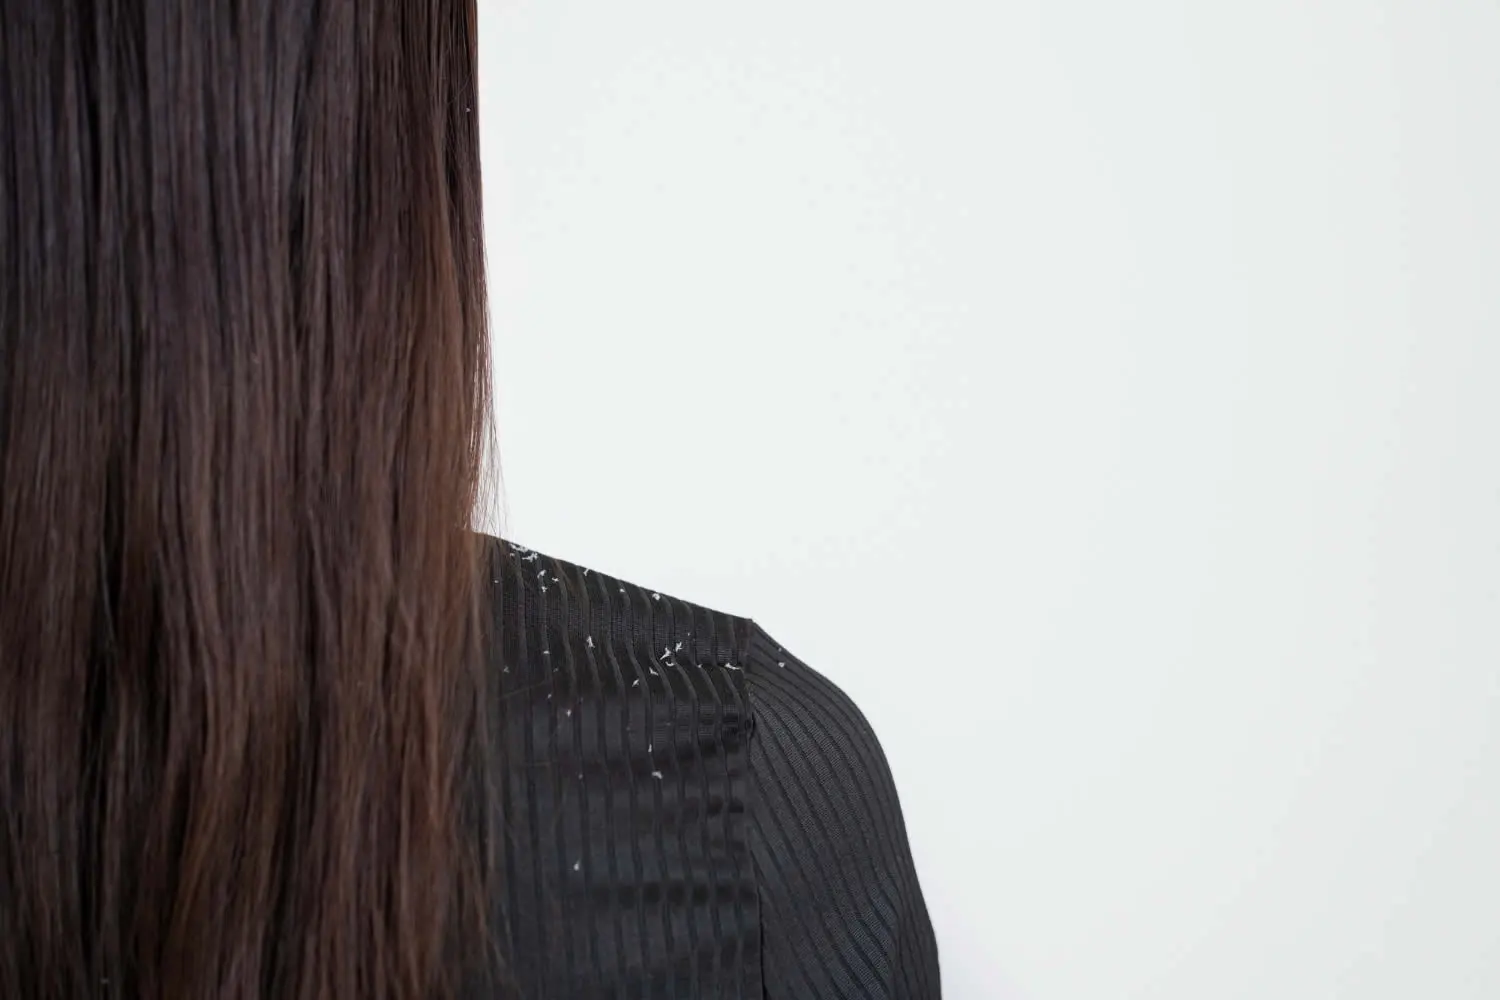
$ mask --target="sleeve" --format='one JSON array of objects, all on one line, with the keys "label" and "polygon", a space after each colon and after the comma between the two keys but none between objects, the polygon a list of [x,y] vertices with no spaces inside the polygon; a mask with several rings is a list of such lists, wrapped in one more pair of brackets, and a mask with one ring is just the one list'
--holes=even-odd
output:
[{"label": "sleeve", "polygon": [[767,1000],[936,1000],[941,996],[937,947],[912,858],[896,789],[882,748],[861,712],[839,688],[781,648],[757,626],[752,637],[747,677],[751,713],[750,762],[753,795],[750,826],[751,848],[761,900],[764,992]]}]

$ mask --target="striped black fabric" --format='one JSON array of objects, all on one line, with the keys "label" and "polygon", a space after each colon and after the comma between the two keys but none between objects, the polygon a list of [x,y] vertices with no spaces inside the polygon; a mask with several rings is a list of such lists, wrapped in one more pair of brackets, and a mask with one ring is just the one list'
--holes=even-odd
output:
[{"label": "striped black fabric", "polygon": [[486,809],[496,842],[501,889],[494,908],[498,964],[475,981],[472,997],[570,998],[926,1000],[940,995],[936,946],[910,855],[897,795],[880,747],[865,719],[841,691],[782,648],[753,621],[711,610],[492,538],[490,575],[495,589],[493,751]]}]

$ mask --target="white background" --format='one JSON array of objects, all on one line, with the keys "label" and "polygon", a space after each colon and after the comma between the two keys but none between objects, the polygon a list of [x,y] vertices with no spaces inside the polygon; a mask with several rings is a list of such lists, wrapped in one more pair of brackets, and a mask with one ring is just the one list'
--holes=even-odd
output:
[{"label": "white background", "polygon": [[1495,0],[1092,0],[481,0],[484,166],[507,535],[547,552],[754,619],[853,695],[881,734],[901,792],[950,998],[1500,998],[1500,33]]}]

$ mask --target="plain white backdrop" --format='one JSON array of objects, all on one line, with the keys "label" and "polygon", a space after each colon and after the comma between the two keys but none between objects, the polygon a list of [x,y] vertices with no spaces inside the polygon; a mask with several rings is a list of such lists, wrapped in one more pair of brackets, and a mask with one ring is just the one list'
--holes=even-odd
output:
[{"label": "plain white backdrop", "polygon": [[754,619],[858,700],[887,747],[939,942],[947,998],[1500,998],[1500,6],[1492,0],[1012,0],[480,0],[485,183],[506,535],[558,556]]}]

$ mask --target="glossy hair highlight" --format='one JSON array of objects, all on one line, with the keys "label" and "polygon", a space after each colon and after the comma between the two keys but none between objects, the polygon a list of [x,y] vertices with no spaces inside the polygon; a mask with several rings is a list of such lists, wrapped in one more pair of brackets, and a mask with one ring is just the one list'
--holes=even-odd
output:
[{"label": "glossy hair highlight", "polygon": [[0,7],[0,996],[36,998],[427,998],[453,994],[461,957],[486,954],[484,916],[491,867],[471,829],[464,794],[485,728],[478,536],[469,531],[490,426],[472,0],[6,0]]}]

